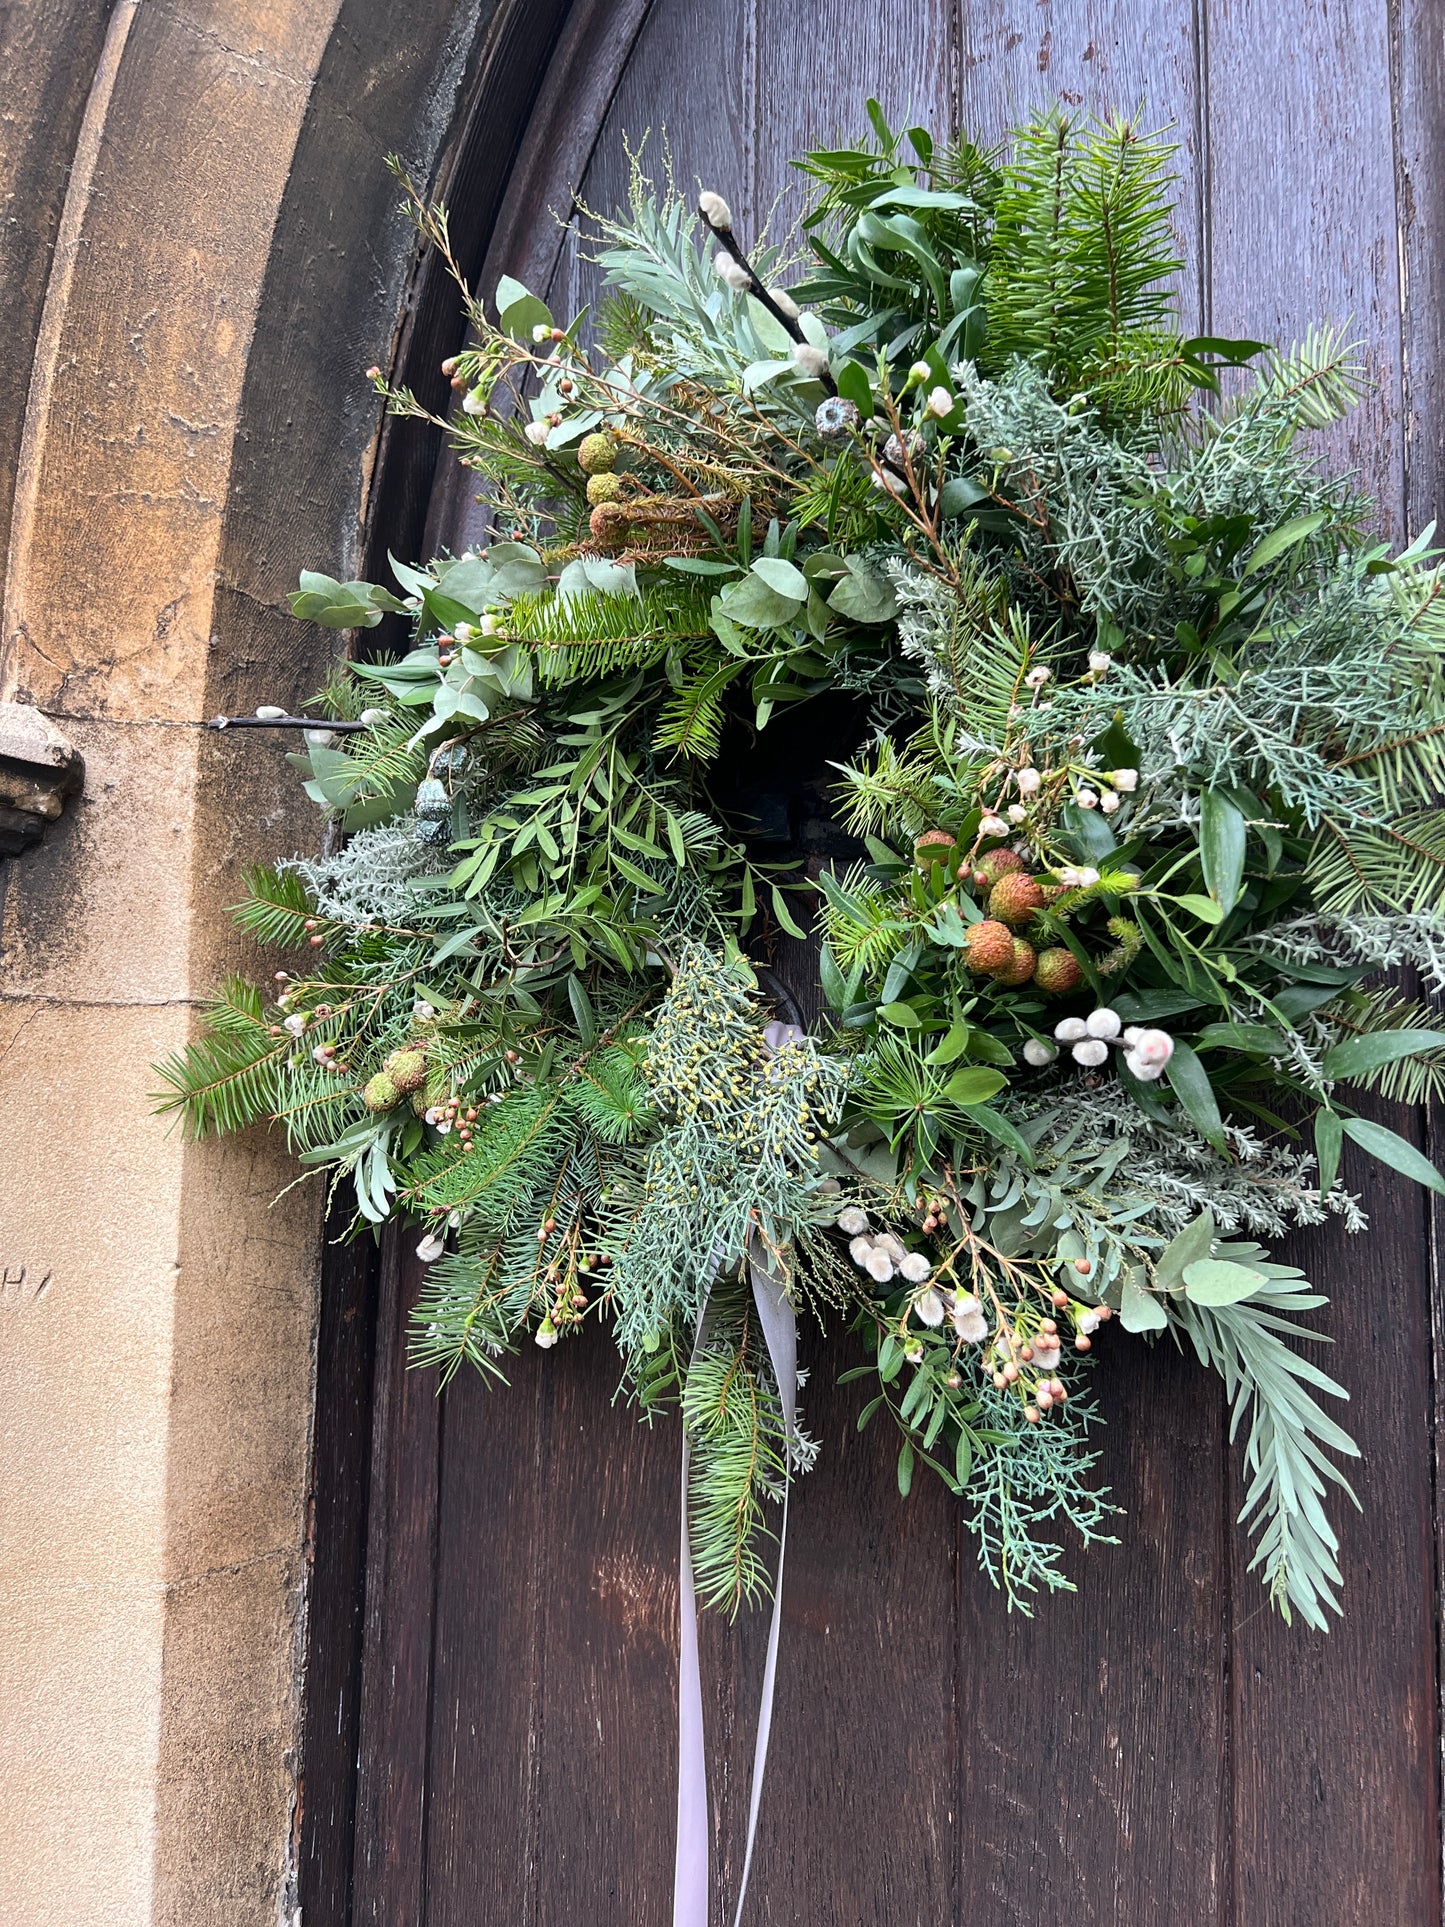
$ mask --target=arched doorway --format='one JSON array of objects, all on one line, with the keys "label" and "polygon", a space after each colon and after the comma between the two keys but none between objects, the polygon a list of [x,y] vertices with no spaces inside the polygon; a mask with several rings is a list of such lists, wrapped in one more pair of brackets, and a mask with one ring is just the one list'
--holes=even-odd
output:
[{"label": "arched doorway", "polygon": [[[1348,1617],[1327,1640],[1282,1627],[1262,1610],[1233,1521],[1243,1497],[1218,1388],[1169,1352],[1098,1370],[1107,1477],[1125,1510],[1123,1546],[1079,1563],[1080,1593],[1011,1620],[981,1577],[942,1489],[921,1485],[900,1504],[890,1456],[854,1423],[861,1398],[832,1384],[847,1347],[811,1343],[808,1417],[826,1449],[795,1501],[775,1744],[754,1875],[756,1919],[794,1923],[1035,1918],[1062,1910],[1085,1922],[1426,1922],[1440,1919],[1438,1577],[1429,1224],[1416,1192],[1360,1172],[1375,1231],[1361,1259],[1323,1231],[1311,1248],[1354,1395],[1363,1515],[1344,1522]],[[383,1262],[374,1315],[364,1268],[337,1269],[324,1370],[307,1814],[308,1923],[596,1919],[630,1926],[667,1920],[674,1776],[676,1444],[611,1404],[616,1371],[605,1344],[519,1359],[504,1393],[462,1379],[443,1395],[401,1366],[410,1270],[399,1246]],[[1178,130],[1185,310],[1207,331],[1288,336],[1318,315],[1355,315],[1377,385],[1332,452],[1363,470],[1391,534],[1427,520],[1444,475],[1438,425],[1421,418],[1444,358],[1421,292],[1432,256],[1422,184],[1439,179],[1430,129],[1444,92],[1412,14],[1354,1],[1288,22],[1260,0],[950,5],[941,0],[725,0],[576,7],[541,93],[480,277],[517,272],[569,313],[592,295],[594,271],[545,219],[578,181],[584,202],[607,205],[625,184],[624,135],[666,134],[677,176],[722,189],[752,227],[788,191],[786,159],[809,139],[849,133],[870,90],[891,110],[992,135],[1039,98],[1148,104]],[[374,546],[465,546],[481,526],[458,471],[429,463],[393,430],[373,513]],[[716,1752],[742,1761],[762,1627],[708,1628]],[[450,340],[446,306],[424,280],[404,379],[429,381]],[[744,1785],[714,1774],[721,1838],[736,1844]],[[338,1768],[355,1745],[354,1797]],[[471,223],[480,255],[490,212]]]}]

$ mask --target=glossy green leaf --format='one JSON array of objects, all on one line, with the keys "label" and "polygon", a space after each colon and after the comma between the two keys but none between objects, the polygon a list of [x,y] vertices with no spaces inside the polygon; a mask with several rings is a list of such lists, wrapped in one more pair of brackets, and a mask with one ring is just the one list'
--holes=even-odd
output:
[{"label": "glossy green leaf", "polygon": [[952,1102],[966,1106],[981,1104],[1005,1087],[1007,1079],[999,1070],[984,1066],[969,1066],[954,1074],[945,1087],[945,1093]]},{"label": "glossy green leaf", "polygon": [[972,1028],[965,1022],[960,1021],[953,1024],[939,1044],[930,1052],[925,1060],[930,1066],[945,1066],[968,1054]]},{"label": "glossy green leaf", "polygon": [[1328,518],[1328,511],[1320,510],[1292,518],[1279,526],[1264,538],[1251,553],[1243,571],[1246,577],[1260,570],[1289,550],[1304,541],[1322,527]]},{"label": "glossy green leaf", "polygon": [[1332,1079],[1347,1080],[1360,1077],[1401,1059],[1445,1048],[1445,1032],[1420,1029],[1399,1029],[1372,1032],[1348,1038],[1334,1045],[1325,1055],[1322,1065],[1325,1076]]},{"label": "glossy green leaf", "polygon": [[1213,926],[1222,922],[1224,913],[1218,903],[1211,898],[1192,893],[1185,893],[1171,899],[1201,921]]},{"label": "glossy green leaf", "polygon": [[1319,1186],[1322,1194],[1327,1195],[1333,1187],[1338,1173],[1343,1137],[1343,1121],[1337,1113],[1322,1109],[1315,1117],[1314,1134]]},{"label": "glossy green leaf", "polygon": [[1186,1114],[1199,1132],[1214,1148],[1222,1152],[1226,1149],[1218,1104],[1207,1074],[1198,1057],[1189,1046],[1177,1040],[1166,1073],[1170,1085]]},{"label": "glossy green leaf", "polygon": [[1173,1238],[1155,1262],[1154,1271],[1156,1287],[1161,1290],[1175,1291],[1183,1288],[1185,1270],[1193,1264],[1210,1256],[1217,1233],[1217,1227],[1211,1213],[1205,1210]]},{"label": "glossy green leaf", "polygon": [[1247,835],[1245,818],[1234,802],[1217,790],[1206,790],[1201,797],[1200,848],[1206,887],[1225,916],[1232,910],[1238,898],[1245,862]]}]

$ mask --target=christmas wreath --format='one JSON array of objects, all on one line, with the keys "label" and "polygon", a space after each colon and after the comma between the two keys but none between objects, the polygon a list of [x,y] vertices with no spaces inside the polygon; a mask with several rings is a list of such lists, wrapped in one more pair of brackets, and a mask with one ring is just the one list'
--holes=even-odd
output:
[{"label": "christmas wreath", "polygon": [[[791,249],[745,248],[721,196],[654,195],[636,158],[628,211],[585,219],[608,290],[597,312],[560,324],[536,295],[505,278],[487,304],[463,287],[470,344],[445,365],[461,407],[445,428],[492,508],[486,549],[395,569],[396,589],[305,572],[292,608],[303,621],[402,640],[349,653],[305,719],[263,709],[247,723],[306,729],[293,762],[333,828],[325,851],[252,874],[240,924],[299,957],[266,988],[228,983],[197,1041],[162,1066],[163,1102],[198,1132],[278,1120],[305,1164],[354,1189],[357,1228],[415,1222],[428,1278],[414,1321],[415,1363],[502,1376],[504,1354],[610,1326],[641,1413],[678,1406],[691,1453],[689,1522],[701,1596],[728,1611],[766,1590],[770,1504],[814,1454],[762,1332],[749,1266],[789,1308],[848,1324],[876,1415],[897,1430],[902,1491],[922,1461],[961,1497],[985,1567],[1016,1604],[1064,1583],[1060,1539],[1106,1535],[1111,1507],[1092,1481],[1086,1356],[1105,1328],[1188,1347],[1223,1379],[1249,1476],[1244,1511],[1270,1598],[1317,1627],[1338,1599],[1337,1541],[1323,1502],[1355,1447],[1325,1406],[1343,1391],[1300,1350],[1322,1296],[1266,1246],[1292,1226],[1365,1220],[1339,1173],[1344,1140],[1438,1191],[1445,1183],[1416,1147],[1353,1107],[1360,1087],[1419,1102],[1445,1082],[1445,1031],[1380,973],[1402,964],[1444,989],[1445,597],[1430,531],[1396,555],[1369,533],[1370,504],[1311,458],[1307,438],[1352,405],[1359,377],[1347,341],[1324,327],[1291,349],[1181,335],[1174,316],[1169,147],[1133,122],[1039,115],[996,151],[889,128],[874,105],[866,141],[801,159],[813,197]],[[834,802],[848,855],[804,869],[722,782],[769,730],[806,735],[826,705],[846,718]],[[764,966],[812,928],[827,1019],[805,1034]],[[408,193],[421,233],[451,258],[446,213]],[[436,419],[372,370],[394,412]]]}]

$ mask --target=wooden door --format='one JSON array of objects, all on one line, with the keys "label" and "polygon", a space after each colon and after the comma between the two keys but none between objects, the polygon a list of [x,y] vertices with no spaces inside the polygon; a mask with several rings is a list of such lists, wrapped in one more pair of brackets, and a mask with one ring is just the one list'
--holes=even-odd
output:
[{"label": "wooden door", "polygon": [[[807,1927],[1061,1918],[1136,1927],[1209,1920],[1237,1927],[1420,1927],[1441,1920],[1436,1382],[1430,1227],[1419,1192],[1361,1164],[1372,1235],[1349,1243],[1330,1227],[1307,1241],[1364,1455],[1357,1483],[1363,1510],[1342,1519],[1347,1617],[1328,1637],[1287,1629],[1267,1610],[1234,1522],[1243,1494],[1219,1385],[1172,1351],[1117,1334],[1099,1349],[1105,1476],[1124,1509],[1119,1544],[1075,1561],[1080,1592],[1011,1618],[981,1576],[946,1492],[924,1479],[900,1502],[886,1440],[855,1428],[864,1389],[835,1387],[848,1344],[805,1335],[808,1419],[825,1452],[794,1500],[775,1738],[748,1918]],[[373,1278],[360,1258],[337,1262],[324,1319],[307,1823],[308,1926],[446,1927],[511,1921],[637,1927],[669,1920],[676,1682],[677,1428],[643,1431],[614,1395],[618,1366],[605,1338],[519,1358],[505,1392],[462,1378],[444,1394],[402,1365],[406,1305],[417,1281],[400,1246]],[[1316,317],[1350,319],[1366,345],[1372,392],[1329,449],[1368,478],[1391,536],[1429,519],[1443,482],[1439,239],[1445,219],[1445,53],[1430,0],[689,0],[582,0],[559,38],[481,275],[517,271],[568,313],[595,292],[595,272],[544,218],[576,182],[594,207],[625,190],[624,135],[667,138],[678,180],[724,191],[751,233],[770,207],[797,205],[785,161],[810,140],[853,133],[872,90],[890,111],[990,136],[1040,100],[1136,106],[1177,130],[1185,318],[1204,332],[1286,338]],[[763,1626],[706,1629],[722,1887],[733,1888]],[[461,472],[441,463],[427,509],[433,543],[459,548],[481,531]],[[421,516],[416,456],[399,445],[413,531]],[[418,332],[418,357],[447,351],[445,314]]]}]

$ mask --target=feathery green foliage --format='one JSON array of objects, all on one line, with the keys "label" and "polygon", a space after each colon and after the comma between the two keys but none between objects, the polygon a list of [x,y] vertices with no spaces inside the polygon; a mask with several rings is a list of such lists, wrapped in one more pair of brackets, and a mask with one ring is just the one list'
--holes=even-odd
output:
[{"label": "feathery green foliage", "polygon": [[[1325,324],[1291,347],[1183,336],[1173,306],[1172,147],[1138,118],[1037,114],[996,150],[891,127],[874,102],[863,141],[801,158],[814,197],[796,238],[747,253],[712,195],[701,226],[670,185],[655,197],[635,155],[627,207],[587,221],[608,288],[591,337],[509,277],[486,308],[464,287],[468,345],[446,364],[466,406],[445,428],[492,508],[486,549],[394,570],[397,590],[306,572],[292,604],[301,618],[357,634],[404,617],[410,646],[339,665],[318,714],[366,724],[289,758],[334,831],[327,851],[251,875],[241,925],[287,959],[272,995],[232,982],[161,1074],[160,1105],[198,1133],[279,1122],[306,1167],[355,1200],[357,1231],[407,1221],[428,1269],[412,1337],[419,1365],[495,1375],[524,1336],[549,1349],[605,1322],[622,1352],[624,1389],[647,1418],[680,1404],[691,1447],[690,1524],[701,1593],[729,1613],[767,1590],[769,1506],[813,1452],[784,1422],[740,1267],[761,1245],[795,1308],[847,1319],[873,1390],[859,1422],[891,1421],[904,1497],[921,1463],[958,1495],[985,1569],[1019,1608],[1068,1583],[1063,1547],[1106,1537],[1084,1386],[1089,1354],[1171,1334],[1223,1378],[1249,1481],[1243,1518],[1273,1602],[1320,1627],[1341,1582],[1327,1502],[1354,1447],[1319,1401],[1343,1394],[1302,1352],[1320,1296],[1257,1243],[1330,1218],[1365,1229],[1341,1165],[1358,1150],[1445,1191],[1418,1148],[1352,1108],[1361,1089],[1420,1103],[1445,1089],[1445,1039],[1432,1002],[1367,980],[1402,965],[1445,993],[1445,563],[1430,530],[1392,554],[1351,481],[1320,472],[1309,438],[1354,405],[1362,375],[1346,335]],[[826,692],[847,700],[863,739],[835,776],[845,855],[815,864],[825,1018],[812,1039],[773,1024],[752,963],[802,927],[798,867],[759,861],[750,800],[731,821],[714,800],[766,730]],[[445,211],[412,200],[419,229],[455,269]],[[426,416],[414,394],[380,385],[398,414]]]}]

